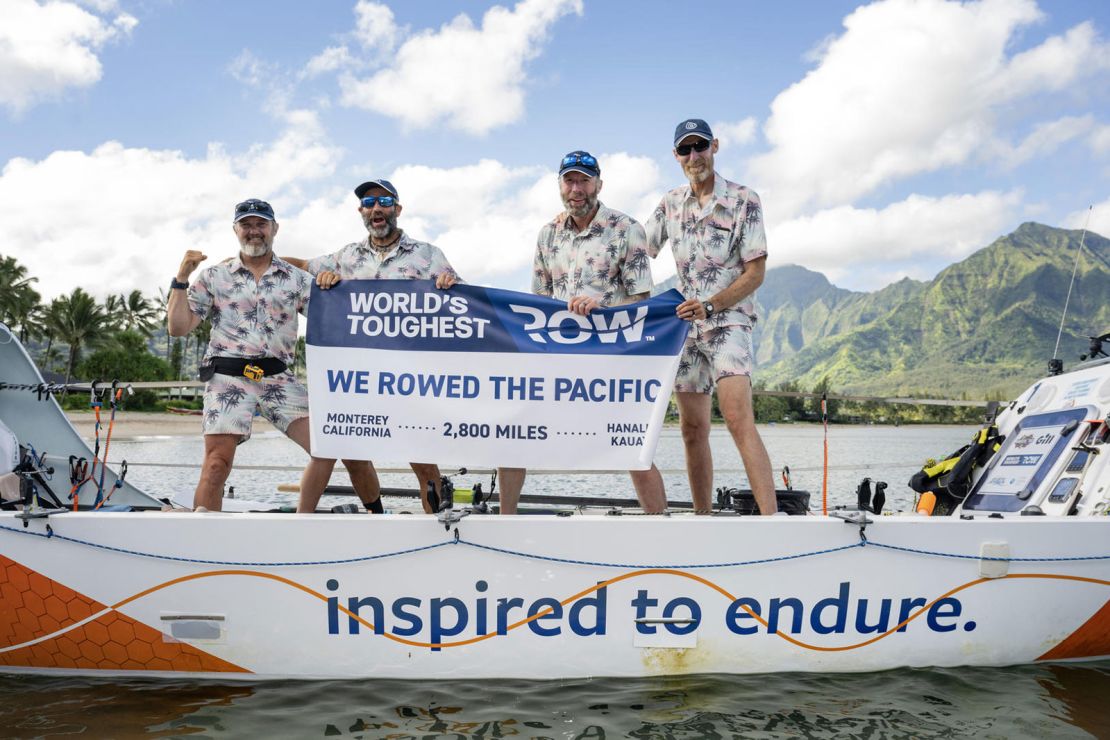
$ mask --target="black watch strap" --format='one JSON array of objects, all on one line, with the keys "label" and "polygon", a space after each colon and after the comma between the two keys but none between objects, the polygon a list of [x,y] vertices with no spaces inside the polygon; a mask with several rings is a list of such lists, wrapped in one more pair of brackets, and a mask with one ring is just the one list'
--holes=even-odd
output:
[{"label": "black watch strap", "polygon": [[176,289],[180,289],[187,290],[189,286],[188,282],[183,282],[176,279],[176,277],[172,277],[170,285],[170,290]]}]

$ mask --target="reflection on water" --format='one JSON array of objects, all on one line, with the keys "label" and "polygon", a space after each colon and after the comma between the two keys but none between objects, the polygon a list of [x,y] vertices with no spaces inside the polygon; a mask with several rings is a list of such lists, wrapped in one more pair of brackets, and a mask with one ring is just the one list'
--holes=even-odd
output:
[{"label": "reflection on water", "polygon": [[0,692],[9,699],[0,707],[0,731],[12,737],[89,735],[95,737],[575,738],[888,737],[1106,737],[1110,732],[1110,710],[1105,699],[1110,691],[1110,663],[1061,666],[1028,666],[999,669],[923,669],[864,674],[798,674],[755,676],[694,676],[647,679],[603,679],[572,681],[339,681],[236,684],[0,677]]}]

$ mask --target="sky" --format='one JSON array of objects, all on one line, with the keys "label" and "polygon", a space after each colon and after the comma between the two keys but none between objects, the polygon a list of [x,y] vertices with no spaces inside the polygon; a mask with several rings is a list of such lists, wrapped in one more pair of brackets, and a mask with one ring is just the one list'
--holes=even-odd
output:
[{"label": "sky", "polygon": [[[0,253],[26,265],[47,300],[80,286],[94,295],[165,288],[187,249],[202,249],[212,262],[238,252],[230,220],[235,202],[254,196],[272,202],[281,225],[274,251],[303,258],[329,253],[366,236],[351,189],[364,180],[385,177],[397,186],[404,209],[398,224],[410,235],[439,245],[465,281],[527,291],[537,232],[561,210],[555,172],[563,154],[579,148],[597,154],[602,170],[602,202],[643,222],[666,191],[684,183],[671,149],[675,124],[691,116],[708,120],[721,143],[715,166],[721,175],[755,189],[764,201],[770,267],[796,263],[824,273],[841,288],[872,291],[905,277],[924,280],[1029,220],[1059,226],[1110,234],[1110,4],[1102,0],[922,0],[662,3],[603,0],[522,0],[516,3],[241,0],[0,0]],[[657,282],[674,274],[674,260],[664,253],[652,265]]]}]

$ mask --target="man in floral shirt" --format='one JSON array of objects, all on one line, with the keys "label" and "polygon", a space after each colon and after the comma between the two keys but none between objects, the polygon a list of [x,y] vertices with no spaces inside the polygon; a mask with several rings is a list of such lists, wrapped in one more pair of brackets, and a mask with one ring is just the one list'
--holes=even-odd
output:
[{"label": "man in floral shirt", "polygon": [[[361,183],[353,192],[359,200],[358,209],[368,233],[367,238],[348,244],[337,252],[306,260],[288,257],[286,261],[315,275],[317,284],[324,289],[332,287],[342,279],[432,279],[437,287],[446,289],[458,282],[459,278],[441,250],[433,245],[413,239],[397,227],[397,219],[402,210],[397,189],[389,180],[378,179]],[[431,513],[431,507],[426,496],[429,483],[439,492],[441,475],[437,465],[426,463],[410,463],[417,478],[425,511]],[[373,488],[381,490],[372,463],[366,462],[371,475]],[[301,506],[315,506],[315,501],[307,501],[302,493]]]},{"label": "man in floral shirt", "polygon": [[[203,423],[206,455],[194,499],[194,507],[217,511],[222,507],[222,490],[231,469],[237,445],[250,437],[253,414],[257,411],[308,452],[309,446],[307,391],[287,368],[293,362],[297,333],[298,312],[306,313],[310,295],[311,276],[272,254],[272,244],[279,227],[270,204],[253,198],[236,205],[233,228],[240,244],[239,255],[204,269],[190,288],[186,280],[207,256],[198,250],[187,251],[176,276],[171,282],[167,311],[168,332],[172,336],[185,336],[207,318],[211,320],[211,336],[202,367],[202,379],[206,380]],[[318,500],[331,471],[328,462],[312,457],[302,476],[302,490],[314,491]]]},{"label": "man in floral shirt", "polygon": [[675,259],[680,288],[687,299],[676,308],[679,317],[694,322],[681,357],[675,386],[692,496],[696,510],[710,511],[714,468],[709,441],[712,389],[716,383],[720,410],[742,458],[756,502],[764,515],[775,513],[777,506],[769,457],[755,426],[750,381],[753,363],[751,332],[756,318],[754,294],[764,277],[767,252],[760,200],[754,191],[725,179],[713,170],[713,158],[720,145],[705,120],[689,119],[676,126],[673,154],[690,182],[667,193],[646,225],[649,254],[654,258],[668,241]]},{"label": "man in floral shirt", "polygon": [[[597,159],[585,151],[574,151],[562,158],[558,175],[560,197],[566,209],[540,230],[534,259],[533,293],[567,301],[569,310],[585,316],[596,308],[644,300],[650,296],[652,282],[643,226],[628,216],[605,206],[597,199],[603,184]],[[630,472],[642,508],[647,512],[658,513],[666,509],[666,501],[662,476],[654,463],[649,470]],[[499,468],[501,514],[515,514],[526,473],[525,468]]]}]

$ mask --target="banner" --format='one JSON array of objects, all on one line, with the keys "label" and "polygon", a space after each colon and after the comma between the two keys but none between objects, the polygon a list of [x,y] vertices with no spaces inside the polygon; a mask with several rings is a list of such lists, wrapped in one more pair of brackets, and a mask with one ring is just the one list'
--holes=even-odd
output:
[{"label": "banner", "polygon": [[674,316],[682,295],[673,290],[644,302],[594,311],[587,317],[568,312],[565,302],[518,292],[464,285],[441,291],[425,280],[347,280],[326,291],[314,286],[308,314],[307,353],[312,453],[322,457],[489,467],[498,465],[539,469],[593,469],[626,470],[649,469],[672,391],[680,352],[690,325]]}]

